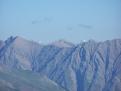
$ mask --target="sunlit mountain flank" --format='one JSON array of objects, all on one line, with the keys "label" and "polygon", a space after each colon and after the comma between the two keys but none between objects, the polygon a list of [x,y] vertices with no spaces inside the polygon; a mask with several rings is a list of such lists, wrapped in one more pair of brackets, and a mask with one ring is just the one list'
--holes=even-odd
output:
[{"label": "sunlit mountain flank", "polygon": [[0,0],[0,91],[121,91],[121,0]]},{"label": "sunlit mountain flank", "polygon": [[91,40],[77,44],[75,44],[61,40],[45,45],[40,44],[33,41],[30,41],[18,36],[16,37],[12,37],[11,35],[11,37],[4,41],[0,41],[0,89],[3,91],[50,91],[48,90],[55,91],[121,91],[121,39],[108,40],[103,42],[97,42],[93,40]]}]

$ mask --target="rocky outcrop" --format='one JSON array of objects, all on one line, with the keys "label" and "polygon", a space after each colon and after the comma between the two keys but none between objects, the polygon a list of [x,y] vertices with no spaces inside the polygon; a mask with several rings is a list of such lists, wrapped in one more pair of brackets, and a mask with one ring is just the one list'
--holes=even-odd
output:
[{"label": "rocky outcrop", "polygon": [[62,40],[48,45],[40,45],[34,42],[25,40],[25,39],[19,37],[18,39],[18,37],[11,40],[13,41],[7,44],[7,42],[0,52],[0,63],[9,67],[14,68],[30,70],[46,75],[47,77],[55,82],[68,91],[121,91],[121,39],[108,40],[103,42],[95,42],[94,40],[90,40],[87,42],[83,42],[77,45],[71,44],[73,43],[66,42]]}]

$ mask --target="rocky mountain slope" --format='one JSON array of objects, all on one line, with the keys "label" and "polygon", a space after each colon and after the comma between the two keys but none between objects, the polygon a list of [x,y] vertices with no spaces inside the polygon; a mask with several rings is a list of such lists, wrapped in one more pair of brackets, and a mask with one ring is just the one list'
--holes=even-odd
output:
[{"label": "rocky mountain slope", "polygon": [[40,74],[25,70],[13,69],[9,69],[5,67],[0,67],[0,91],[66,91],[63,89],[54,82],[50,80],[45,76],[44,75],[40,75]]},{"label": "rocky mountain slope", "polygon": [[44,75],[49,79],[53,81],[63,88],[67,91],[121,91],[121,39],[108,40],[103,42],[96,42],[92,40],[86,41],[88,42],[83,42],[77,45],[61,40],[47,45],[43,45],[36,43],[35,42],[26,40],[20,37],[11,37],[5,41],[1,41],[0,44],[0,64],[12,69],[30,70],[34,72],[39,73]]}]

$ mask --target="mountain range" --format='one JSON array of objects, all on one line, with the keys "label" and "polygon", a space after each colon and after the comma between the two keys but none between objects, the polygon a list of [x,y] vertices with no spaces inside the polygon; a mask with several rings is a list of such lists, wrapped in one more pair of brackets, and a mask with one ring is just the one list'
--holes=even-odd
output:
[{"label": "mountain range", "polygon": [[27,40],[21,37],[17,36],[15,37],[11,36],[6,40],[4,41],[0,40],[0,91],[121,91],[121,39],[106,40],[106,41],[101,42],[97,42],[93,40],[85,41],[78,44],[74,44],[66,41],[65,40],[61,40],[45,45],[37,43],[33,41]]}]

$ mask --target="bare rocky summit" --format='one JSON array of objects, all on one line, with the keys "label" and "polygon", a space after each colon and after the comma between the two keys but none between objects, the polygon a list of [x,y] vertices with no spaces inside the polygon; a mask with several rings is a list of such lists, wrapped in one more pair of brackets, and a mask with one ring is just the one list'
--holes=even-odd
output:
[{"label": "bare rocky summit", "polygon": [[42,74],[52,81],[54,82],[67,91],[121,91],[121,39],[108,40],[103,42],[97,42],[93,40],[90,40],[86,42],[81,42],[80,44],[76,45],[62,40],[46,45],[41,45],[35,42],[27,40],[23,38],[16,36],[18,37],[11,37],[9,38],[5,41],[0,41],[0,65],[6,66],[6,67],[10,69],[27,70],[41,74]]}]

